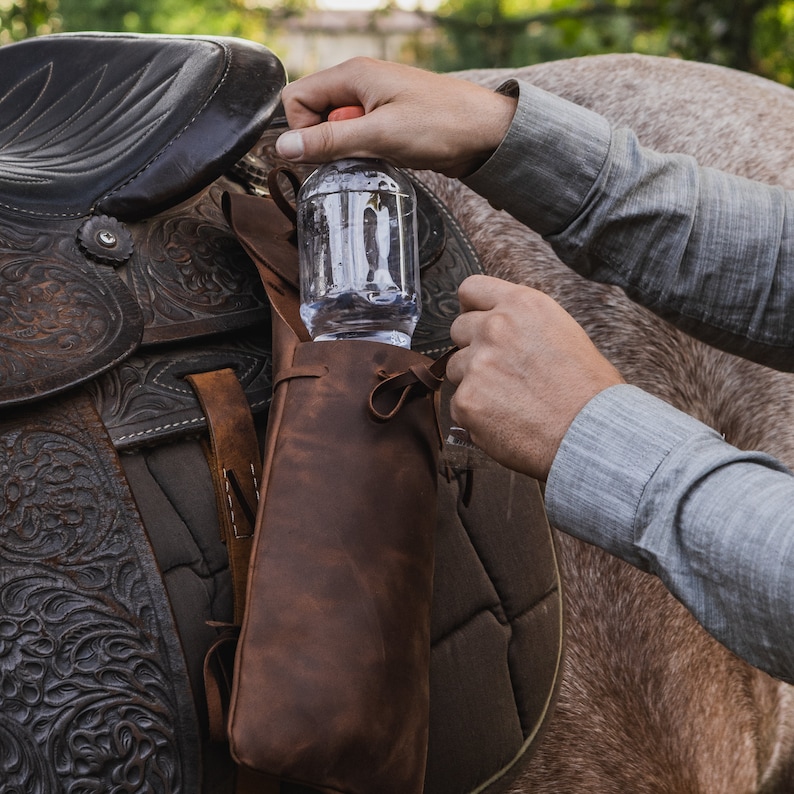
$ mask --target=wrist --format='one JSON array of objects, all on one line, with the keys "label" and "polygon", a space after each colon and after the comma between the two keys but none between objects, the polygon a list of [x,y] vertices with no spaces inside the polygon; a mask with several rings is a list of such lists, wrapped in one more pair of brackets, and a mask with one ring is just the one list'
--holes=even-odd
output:
[{"label": "wrist", "polygon": [[461,178],[465,178],[473,174],[483,166],[493,155],[499,147],[506,136],[513,121],[518,103],[517,97],[492,91],[488,106],[479,123],[478,145],[464,166],[460,168],[458,173],[447,175]]}]

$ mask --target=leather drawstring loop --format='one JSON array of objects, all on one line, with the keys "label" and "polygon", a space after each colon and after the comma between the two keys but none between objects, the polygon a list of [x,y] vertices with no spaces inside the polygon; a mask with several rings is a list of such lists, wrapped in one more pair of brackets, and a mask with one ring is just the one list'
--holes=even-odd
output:
[{"label": "leather drawstring loop", "polygon": [[329,369],[327,365],[308,365],[306,366],[294,366],[282,370],[274,380],[272,387],[274,391],[282,382],[297,378],[303,378],[307,377],[318,378],[324,377],[329,374]]},{"label": "leather drawstring loop", "polygon": [[441,388],[444,378],[433,373],[430,368],[424,365],[413,365],[408,369],[417,379],[420,382],[424,385],[428,392],[432,391],[436,391]]},{"label": "leather drawstring loop", "polygon": [[[384,380],[371,391],[368,403],[370,413],[376,420],[385,422],[397,415],[412,393],[419,396],[432,392],[438,393],[443,383],[447,361],[458,348],[453,348],[438,359],[429,366],[423,364],[413,365],[406,371],[389,376],[384,373]],[[377,402],[383,403],[388,400],[385,411],[375,406]]]},{"label": "leather drawstring loop", "polygon": [[[368,404],[371,415],[377,420],[385,422],[396,416],[412,392],[420,395],[439,390],[444,380],[434,376],[426,366],[413,365],[406,371],[387,377],[371,391]],[[387,399],[391,407],[384,411],[376,407],[376,402],[384,403]],[[396,403],[392,401],[396,393]]]},{"label": "leather drawstring loop", "polygon": [[203,664],[203,677],[207,704],[210,741],[222,743],[228,742],[227,724],[232,686],[232,673],[236,648],[239,636],[240,626],[208,621],[209,625],[219,629],[219,634],[206,652]]},{"label": "leather drawstring loop", "polygon": [[[422,383],[409,371],[390,376],[380,383],[371,391],[368,402],[369,411],[373,418],[382,422],[389,421],[397,415],[413,389]],[[397,394],[396,402],[391,403],[391,408],[384,412],[375,407],[376,401],[382,401],[393,396]]]},{"label": "leather drawstring loop", "polygon": [[267,182],[268,190],[273,200],[279,208],[295,227],[297,220],[297,214],[296,207],[286,198],[279,182],[279,176],[285,176],[290,183],[297,201],[297,197],[301,184],[296,174],[284,166],[278,166],[269,171],[267,177]]}]

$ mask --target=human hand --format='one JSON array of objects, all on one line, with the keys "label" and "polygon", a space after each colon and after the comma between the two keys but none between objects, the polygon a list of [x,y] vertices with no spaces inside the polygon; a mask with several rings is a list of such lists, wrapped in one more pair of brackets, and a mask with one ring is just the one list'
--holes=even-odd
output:
[{"label": "human hand", "polygon": [[602,390],[624,381],[616,369],[600,354],[584,331],[560,305],[539,291],[491,277],[476,275],[466,279],[458,289],[462,313],[452,324],[452,340],[461,348],[448,362],[447,377],[457,388],[450,405],[453,422],[467,429],[473,442],[501,464],[545,481],[563,437],[576,416],[589,400]]},{"label": "human hand", "polygon": [[[434,170],[457,178],[475,171],[495,150],[507,131],[515,111],[516,100],[467,81],[402,65],[360,57],[300,79],[283,88],[282,100],[291,131],[281,135],[276,144],[278,154],[286,160],[315,163],[350,157],[382,158],[400,167]],[[329,122],[325,119],[331,110],[346,106],[361,106],[365,112],[358,117]]]}]

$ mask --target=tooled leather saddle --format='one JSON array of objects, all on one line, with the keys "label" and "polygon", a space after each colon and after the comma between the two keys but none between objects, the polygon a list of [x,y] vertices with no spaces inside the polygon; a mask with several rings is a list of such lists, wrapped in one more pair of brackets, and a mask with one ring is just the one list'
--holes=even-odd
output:
[{"label": "tooled leather saddle", "polygon": [[[204,662],[220,631],[236,619],[229,550],[222,529],[244,536],[255,482],[214,442],[239,438],[230,417],[240,418],[257,455],[271,390],[269,308],[255,269],[230,230],[220,205],[224,192],[262,193],[276,160],[272,144],[284,124],[278,105],[285,72],[274,54],[262,46],[236,39],[64,33],[0,47],[0,759],[0,791],[229,792],[235,783],[227,747],[209,732]],[[466,465],[454,466],[440,488],[432,628],[430,740],[425,792],[503,791],[528,762],[551,710],[561,662],[561,595],[553,545],[537,484],[491,464],[477,470],[473,494]],[[449,349],[448,327],[457,312],[456,286],[467,275],[481,270],[476,254],[450,212],[417,179],[424,309],[414,346],[433,357]]]}]

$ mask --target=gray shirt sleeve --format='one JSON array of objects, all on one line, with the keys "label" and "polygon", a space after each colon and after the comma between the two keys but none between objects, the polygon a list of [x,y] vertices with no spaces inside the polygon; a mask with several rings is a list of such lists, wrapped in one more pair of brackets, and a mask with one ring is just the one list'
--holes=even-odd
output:
[{"label": "gray shirt sleeve", "polygon": [[717,432],[633,386],[615,386],[596,396],[580,413],[563,440],[547,481],[546,502],[551,523],[568,533],[602,547],[642,569],[658,575],[674,595],[687,606],[707,631],[744,659],[785,681],[794,682],[794,541],[791,506],[794,502],[794,476],[775,459],[757,452],[743,452],[726,443]]},{"label": "gray shirt sleeve", "polygon": [[[655,154],[641,148],[630,131],[613,131],[602,117],[522,84],[516,118],[500,149],[466,183],[549,240],[562,260],[584,275],[623,287],[632,297],[706,341],[774,366],[794,369],[793,346],[794,261],[791,194],[699,167],[690,157]],[[545,494],[552,524],[659,576],[710,633],[747,661],[787,681],[794,680],[794,475],[768,455],[737,450],[712,429],[633,386],[615,386],[592,399],[569,428],[550,471]]]},{"label": "gray shirt sleeve", "polygon": [[588,278],[622,287],[632,298],[707,343],[779,369],[794,370],[794,298],[794,193],[697,165],[693,157],[661,154],[642,148],[631,131],[611,128],[603,117],[527,84],[512,82],[504,89],[518,92],[518,106],[512,126],[499,149],[485,165],[465,181],[469,186],[545,237],[561,260]]}]

